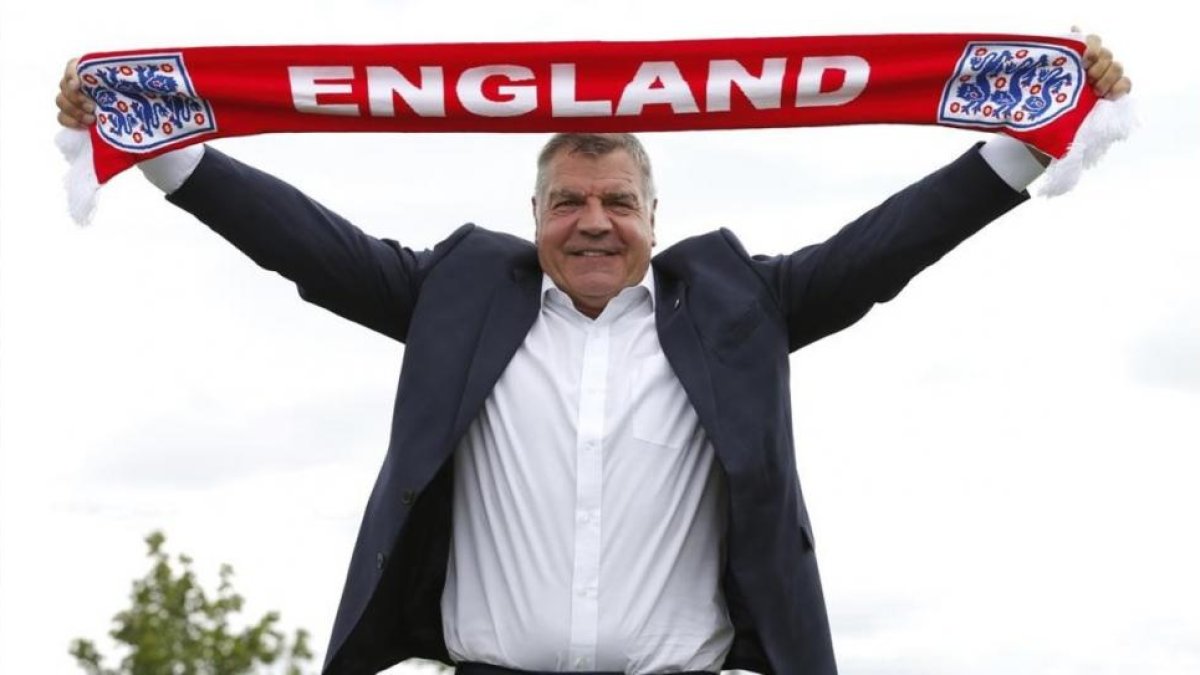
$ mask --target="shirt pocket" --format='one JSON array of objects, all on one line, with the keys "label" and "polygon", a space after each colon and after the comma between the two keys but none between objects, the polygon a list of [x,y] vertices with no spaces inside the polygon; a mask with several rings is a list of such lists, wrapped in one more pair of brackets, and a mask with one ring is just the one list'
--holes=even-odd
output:
[{"label": "shirt pocket", "polygon": [[664,355],[660,353],[636,359],[633,369],[630,402],[632,409],[632,434],[635,439],[656,445],[681,450],[686,447],[698,430],[698,418],[686,394]]}]

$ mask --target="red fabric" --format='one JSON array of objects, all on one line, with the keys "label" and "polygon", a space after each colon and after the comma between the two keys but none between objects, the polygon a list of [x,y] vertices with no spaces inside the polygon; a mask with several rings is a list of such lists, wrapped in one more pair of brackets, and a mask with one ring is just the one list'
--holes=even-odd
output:
[{"label": "red fabric", "polygon": [[[1003,35],[932,34],[761,38],[648,42],[606,42],[208,47],[94,53],[81,57],[79,69],[89,95],[106,102],[98,111],[105,116],[90,130],[96,175],[101,183],[137,162],[179,147],[220,137],[275,132],[485,132],[650,131],[811,126],[876,123],[939,124],[1006,133],[1061,158],[1096,99],[1081,68],[1084,43],[1070,38]],[[987,124],[938,120],[945,95],[964,85],[984,83],[984,77],[958,71],[974,55],[1006,51],[1010,59],[993,58],[988,86],[994,95],[1021,75],[1019,53],[1050,53],[1035,73],[1026,68],[1021,97],[1033,97],[1040,82],[1070,81],[1053,122],[1025,131],[998,117]],[[133,114],[174,96],[173,106],[183,105],[174,93],[157,98],[139,92],[139,74],[173,79],[177,92],[187,88],[174,64],[182,64],[195,99],[188,102],[189,125],[211,113],[217,128],[170,140],[182,128],[170,121],[169,106],[157,106],[164,114],[138,117]],[[391,95],[395,117],[372,116],[367,73],[397,73],[414,85],[426,85],[425,117],[401,95]],[[288,68],[349,67],[352,77],[323,80],[315,86],[329,90],[315,95],[316,112],[300,112],[295,95],[312,73],[290,76]],[[805,101],[819,104],[865,70],[866,84],[848,103],[796,106],[802,63],[810,75],[819,74],[820,88]],[[751,76],[764,76],[757,108],[741,88],[716,75],[717,97],[707,91],[715,62],[734,60]],[[493,65],[527,68],[532,80],[493,75],[477,86],[461,77],[471,69]],[[130,152],[113,144],[131,138],[146,121],[154,125],[156,147]],[[686,90],[672,89],[675,104],[651,103],[638,108],[637,100],[661,98],[671,83],[672,63],[686,83]],[[575,66],[575,92],[568,91],[569,77],[551,83],[552,64]],[[479,114],[479,97],[499,103],[506,116]],[[819,58],[835,57],[859,67],[821,69]],[[422,76],[421,67],[440,69],[440,88]],[[389,82],[376,76],[376,91],[390,93]],[[728,92],[729,110],[719,110],[722,90]],[[568,109],[582,109],[587,116],[563,116]],[[339,106],[358,115],[328,114]],[[993,45],[967,51],[972,42]],[[124,116],[125,128],[118,129],[116,115]],[[555,107],[551,96],[567,101]],[[1004,67],[1017,69],[1008,79]],[[651,70],[663,77],[649,80]]]}]

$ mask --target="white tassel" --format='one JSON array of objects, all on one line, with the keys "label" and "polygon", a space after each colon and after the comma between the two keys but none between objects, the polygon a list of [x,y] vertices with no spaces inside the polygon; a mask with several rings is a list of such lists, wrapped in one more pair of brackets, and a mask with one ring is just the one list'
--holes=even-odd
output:
[{"label": "white tassel", "polygon": [[1130,96],[1126,95],[1114,101],[1105,99],[1099,100],[1077,131],[1075,138],[1064,157],[1052,161],[1046,171],[1044,181],[1038,192],[1040,196],[1049,197],[1058,196],[1069,191],[1075,186],[1084,170],[1092,168],[1101,158],[1113,143],[1126,139],[1138,123]]},{"label": "white tassel", "polygon": [[84,130],[64,128],[55,136],[55,143],[69,163],[69,167],[65,180],[65,187],[67,192],[69,213],[74,221],[81,226],[88,224],[96,207],[99,185],[94,166],[89,132]]}]

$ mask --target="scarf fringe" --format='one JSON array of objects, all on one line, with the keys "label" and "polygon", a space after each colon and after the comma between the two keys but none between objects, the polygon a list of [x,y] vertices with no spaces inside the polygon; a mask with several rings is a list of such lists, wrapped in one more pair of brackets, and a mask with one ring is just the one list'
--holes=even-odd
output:
[{"label": "scarf fringe", "polygon": [[1089,169],[1096,165],[1113,143],[1127,139],[1138,123],[1135,108],[1128,95],[1114,101],[1103,99],[1099,100],[1081,125],[1066,155],[1060,159],[1052,161],[1044,174],[1045,179],[1037,194],[1048,198],[1064,194],[1074,188],[1085,169]]},{"label": "scarf fringe", "polygon": [[55,143],[70,164],[64,182],[68,200],[68,210],[71,217],[78,225],[85,226],[89,224],[96,207],[99,185],[94,166],[90,133],[84,130],[64,128],[59,131],[55,138]]}]

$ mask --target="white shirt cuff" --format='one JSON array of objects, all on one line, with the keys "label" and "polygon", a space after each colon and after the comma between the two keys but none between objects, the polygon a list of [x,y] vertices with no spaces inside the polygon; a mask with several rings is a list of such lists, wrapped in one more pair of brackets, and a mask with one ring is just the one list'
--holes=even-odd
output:
[{"label": "white shirt cuff", "polygon": [[1044,172],[1044,168],[1028,149],[1023,142],[1001,134],[994,134],[980,149],[981,156],[997,174],[1001,178],[1016,191],[1023,191]]},{"label": "white shirt cuff", "polygon": [[204,155],[204,145],[196,144],[138,163],[137,166],[149,181],[166,194],[171,194],[181,186],[193,172]]}]

